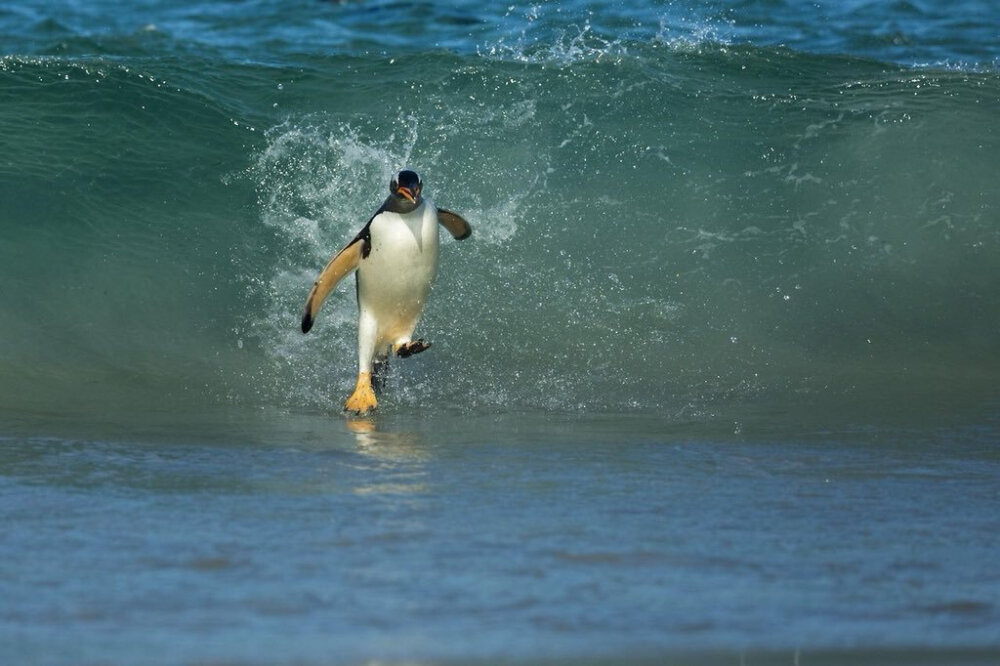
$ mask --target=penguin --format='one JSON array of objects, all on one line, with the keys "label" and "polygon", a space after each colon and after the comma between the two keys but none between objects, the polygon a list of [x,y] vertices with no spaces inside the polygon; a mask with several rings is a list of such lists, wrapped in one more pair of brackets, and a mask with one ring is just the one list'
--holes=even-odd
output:
[{"label": "penguin", "polygon": [[358,311],[358,376],[355,388],[344,404],[344,411],[363,416],[375,410],[378,403],[372,380],[373,366],[387,359],[390,354],[404,358],[424,351],[432,345],[425,340],[412,338],[436,274],[438,261],[438,225],[442,226],[457,240],[468,239],[472,231],[470,224],[458,214],[439,207],[422,195],[423,183],[418,173],[404,168],[391,179],[388,197],[355,237],[329,261],[318,277],[308,294],[301,321],[302,333],[309,333],[325,299],[341,280],[355,271]]}]

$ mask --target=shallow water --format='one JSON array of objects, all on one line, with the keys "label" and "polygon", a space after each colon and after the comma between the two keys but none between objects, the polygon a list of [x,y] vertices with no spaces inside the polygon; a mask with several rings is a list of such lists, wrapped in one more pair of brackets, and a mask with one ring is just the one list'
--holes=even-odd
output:
[{"label": "shallow water", "polygon": [[863,662],[923,646],[944,663],[986,663],[998,653],[966,650],[997,645],[1000,583],[995,566],[1000,460],[991,429],[883,430],[874,428],[790,434],[782,428],[735,436],[643,417],[510,415],[473,418],[441,416],[346,422],[321,414],[230,414],[233,427],[223,434],[195,422],[131,441],[15,435],[0,446],[5,536],[0,546],[5,604],[0,614],[7,660],[41,663],[259,663],[359,663],[370,659],[410,661],[569,658],[679,658],[736,663],[739,655],[847,654]]},{"label": "shallow water", "polygon": [[[568,2],[482,8],[481,3],[148,2],[0,7],[0,657],[3,663],[621,663],[1000,663],[999,337],[1000,12],[986,2]],[[308,337],[298,332],[299,309],[317,272],[381,202],[389,176],[404,165],[420,170],[433,200],[470,218],[473,238],[443,245],[439,277],[419,330],[435,347],[394,368],[377,419],[348,422],[338,411],[355,369],[355,305],[350,287],[334,293]]]}]

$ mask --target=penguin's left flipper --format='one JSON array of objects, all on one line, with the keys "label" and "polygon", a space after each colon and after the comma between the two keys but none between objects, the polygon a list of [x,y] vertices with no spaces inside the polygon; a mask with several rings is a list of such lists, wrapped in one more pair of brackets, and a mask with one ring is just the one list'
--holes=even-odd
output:
[{"label": "penguin's left flipper", "polygon": [[438,219],[440,224],[446,228],[455,239],[460,241],[466,239],[471,235],[472,231],[470,224],[463,218],[457,214],[448,210],[439,208],[438,211]]},{"label": "penguin's left flipper", "polygon": [[361,260],[365,255],[364,251],[366,239],[359,235],[335,256],[330,261],[318,277],[309,294],[303,312],[301,326],[303,333],[307,333],[311,329],[322,304],[333,289],[341,280],[357,268]]}]

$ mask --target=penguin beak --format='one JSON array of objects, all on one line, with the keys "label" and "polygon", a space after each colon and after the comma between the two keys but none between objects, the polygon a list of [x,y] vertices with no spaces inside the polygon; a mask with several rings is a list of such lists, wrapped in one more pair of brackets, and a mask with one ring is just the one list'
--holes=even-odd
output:
[{"label": "penguin beak", "polygon": [[413,192],[408,188],[400,185],[397,189],[397,194],[404,197],[411,203],[416,203],[416,198]]}]

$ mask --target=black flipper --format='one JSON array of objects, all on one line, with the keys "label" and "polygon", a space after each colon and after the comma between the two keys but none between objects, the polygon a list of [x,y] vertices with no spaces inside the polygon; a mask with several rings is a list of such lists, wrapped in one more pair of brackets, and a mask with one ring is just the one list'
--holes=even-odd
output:
[{"label": "black flipper", "polygon": [[463,218],[457,214],[446,209],[438,208],[438,217],[439,223],[447,229],[456,240],[460,241],[466,239],[471,236],[472,230],[471,225]]}]

